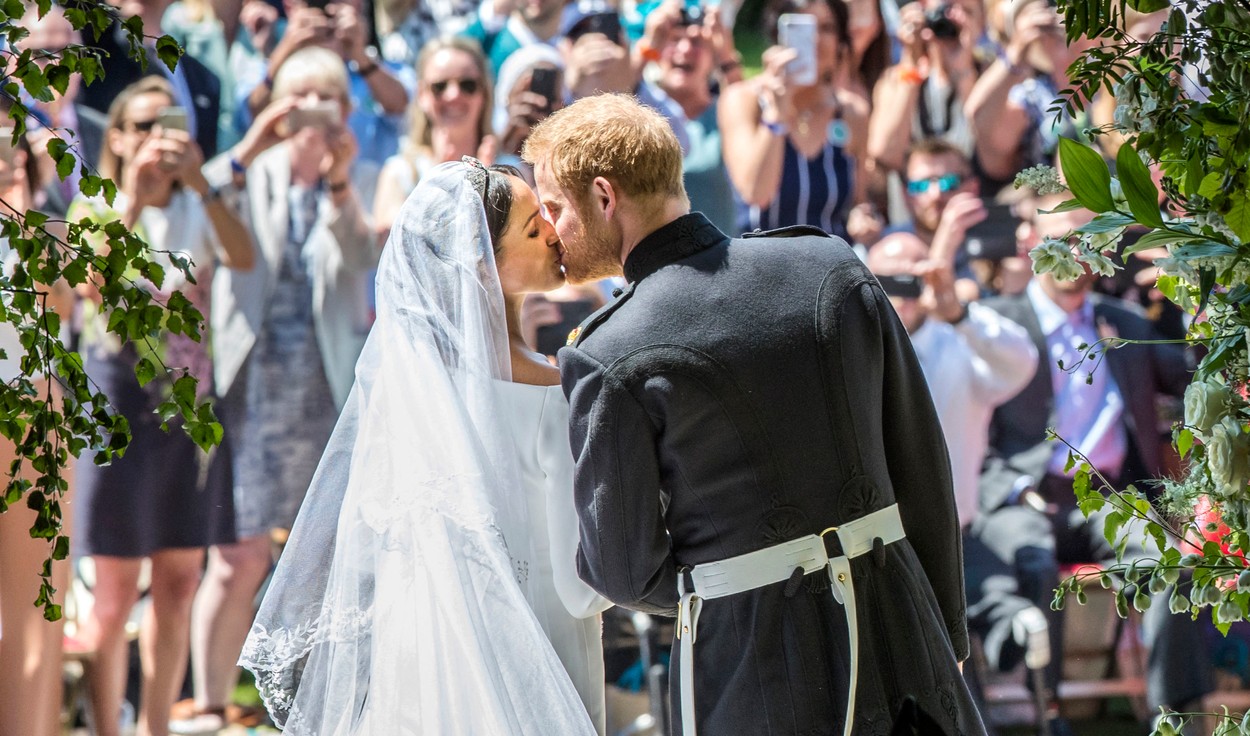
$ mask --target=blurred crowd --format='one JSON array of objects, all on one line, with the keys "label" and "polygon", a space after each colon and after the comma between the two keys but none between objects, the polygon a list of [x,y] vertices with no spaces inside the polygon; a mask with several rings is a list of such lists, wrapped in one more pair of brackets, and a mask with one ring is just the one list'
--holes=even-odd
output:
[{"label": "blurred crowd", "polygon": [[[0,134],[0,207],[124,222],[163,259],[181,255],[194,261],[194,284],[166,262],[166,281],[144,285],[160,295],[180,288],[209,318],[208,340],[197,344],[172,335],[162,345],[167,365],[192,367],[227,431],[224,443],[207,456],[177,431],[166,434],[152,411],[167,388],[161,379],[139,388],[132,376],[140,354],[112,338],[91,290],[58,294],[57,310],[76,314],[69,339],[86,355],[88,372],[130,421],[134,446],[108,467],[79,462],[70,493],[75,565],[90,559],[90,598],[67,639],[32,607],[44,547],[22,533],[31,521],[22,508],[0,516],[0,734],[55,733],[62,648],[89,653],[89,720],[95,734],[114,736],[127,716],[128,621],[144,588],[137,726],[140,734],[205,733],[255,716],[231,702],[255,600],[299,507],[346,395],[372,316],[371,274],[400,206],[427,170],[467,155],[528,170],[518,154],[533,125],[574,99],[602,93],[630,93],[665,114],[682,144],[691,204],[728,234],[807,225],[846,238],[876,273],[913,340],[947,436],[965,544],[969,617],[991,668],[1009,670],[1027,655],[1042,703],[1056,709],[1063,618],[1048,610],[1052,592],[1066,566],[1113,560],[1098,515],[1086,521],[1075,507],[1067,445],[1046,440],[1050,426],[1115,484],[1155,477],[1175,466],[1166,441],[1190,367],[1180,347],[1161,344],[1086,356],[1102,339],[1184,336],[1185,318],[1154,288],[1153,251],[1141,251],[1109,276],[1090,274],[1069,283],[1033,275],[1028,250],[1091,219],[1081,210],[1042,215],[1064,199],[1010,186],[1018,171],[1055,160],[1059,139],[1111,121],[1116,101],[1100,95],[1077,119],[1052,106],[1081,47],[1066,44],[1060,15],[1048,0],[712,0],[118,0],[118,16],[142,18],[148,64],[131,61],[123,27],[82,39],[58,9],[23,19],[34,64],[77,43],[107,52],[106,76],[31,105],[31,130],[15,148]],[[1146,628],[1151,703],[1181,708],[1210,689],[1209,674],[1192,659],[1202,635],[1157,606]],[[531,297],[525,309],[530,343],[551,356],[618,284],[608,281]],[[78,169],[62,182],[43,150],[52,135],[67,139],[79,161],[118,183],[113,204],[77,193]],[[173,36],[187,51],[173,73],[157,60],[154,37]],[[1129,12],[1133,33],[1156,31],[1164,18]],[[1112,162],[1118,140],[1104,135],[1094,142]],[[179,703],[189,660],[193,698]],[[11,357],[21,347],[6,332],[0,338]]]}]

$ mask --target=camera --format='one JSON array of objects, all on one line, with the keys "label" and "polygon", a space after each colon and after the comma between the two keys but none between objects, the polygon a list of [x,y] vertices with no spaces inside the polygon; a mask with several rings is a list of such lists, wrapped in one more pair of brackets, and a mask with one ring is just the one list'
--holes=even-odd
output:
[{"label": "camera", "polygon": [[948,15],[949,6],[945,3],[926,11],[925,15],[926,27],[930,29],[936,39],[957,39],[960,34],[960,28]]},{"label": "camera", "polygon": [[680,25],[687,26],[699,25],[703,22],[704,14],[704,8],[698,3],[686,2],[681,9]]}]

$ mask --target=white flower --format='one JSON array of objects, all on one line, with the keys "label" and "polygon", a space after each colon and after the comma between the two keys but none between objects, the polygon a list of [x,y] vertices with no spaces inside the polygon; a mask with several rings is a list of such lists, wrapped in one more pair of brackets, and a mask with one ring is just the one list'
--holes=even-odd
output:
[{"label": "white flower", "polygon": [[1127,104],[1119,104],[1114,108],[1113,119],[1114,124],[1117,128],[1126,129],[1135,124],[1135,116],[1133,112],[1133,108]]},{"label": "white flower", "polygon": [[1232,499],[1242,498],[1245,494],[1246,486],[1250,479],[1250,434],[1246,433],[1237,418],[1233,416],[1226,416],[1211,428],[1211,438],[1206,443],[1208,469],[1217,491],[1222,497]]},{"label": "white flower", "polygon": [[1082,249],[1081,255],[1076,256],[1079,260],[1089,265],[1091,271],[1101,276],[1108,277],[1114,276],[1116,269],[1121,267],[1116,266],[1109,258],[1102,254],[1101,250]]},{"label": "white flower", "polygon": [[1100,253],[1109,249],[1115,249],[1118,245],[1124,234],[1126,228],[1119,228],[1106,232],[1092,233],[1082,236],[1083,245],[1089,250]]},{"label": "white flower", "polygon": [[1212,211],[1205,211],[1194,214],[1193,219],[1196,225],[1208,227],[1215,232],[1223,236],[1231,242],[1236,243],[1240,242],[1236,235],[1227,224],[1224,219],[1219,213]]},{"label": "white flower", "polygon": [[1191,383],[1186,389],[1184,395],[1184,422],[1199,437],[1205,439],[1209,437],[1213,427],[1218,424],[1227,412],[1227,404],[1230,394],[1226,386],[1211,380]]},{"label": "white flower", "polygon": [[1078,262],[1066,240],[1048,238],[1030,251],[1030,257],[1033,261],[1033,269],[1036,274],[1051,273],[1056,279],[1068,281],[1077,279],[1084,274],[1084,270]]},{"label": "white flower", "polygon": [[1014,188],[1019,189],[1023,187],[1031,188],[1040,196],[1063,193],[1069,190],[1061,181],[1057,168],[1041,164],[1024,169],[1018,173],[1013,184]]},{"label": "white flower", "polygon": [[1155,259],[1153,263],[1155,267],[1159,268],[1162,274],[1183,279],[1192,283],[1197,284],[1200,278],[1198,273],[1194,267],[1185,260],[1170,256],[1165,258]]}]

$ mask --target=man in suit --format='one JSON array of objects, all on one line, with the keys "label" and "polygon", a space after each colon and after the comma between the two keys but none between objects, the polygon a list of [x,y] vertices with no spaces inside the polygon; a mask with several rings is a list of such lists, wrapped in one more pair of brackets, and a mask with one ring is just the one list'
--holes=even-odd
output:
[{"label": "man in suit", "polygon": [[127,33],[120,23],[115,23],[99,37],[87,39],[86,46],[98,48],[106,54],[103,65],[107,73],[82,89],[81,100],[84,105],[106,114],[114,98],[126,87],[146,75],[157,74],[166,76],[173,86],[177,105],[187,110],[189,129],[207,161],[218,153],[217,138],[221,88],[217,76],[203,64],[188,55],[182,56],[173,72],[155,54],[154,39],[161,35],[162,16],[172,0],[126,0],[117,4],[120,18],[136,16],[142,19],[146,39],[142,48],[147,58],[146,68],[130,57],[130,47]]},{"label": "man in suit", "polygon": [[[1011,591],[1047,608],[1059,581],[1060,565],[1115,562],[1115,554],[1102,533],[1109,506],[1085,519],[1076,504],[1068,458],[1070,443],[1116,488],[1160,476],[1163,470],[1161,425],[1155,402],[1158,395],[1182,396],[1190,377],[1186,356],[1179,346],[1168,344],[1130,344],[1106,351],[1105,339],[1158,340],[1150,324],[1135,306],[1092,293],[1095,277],[1088,273],[1073,281],[1061,281],[1048,274],[1038,275],[1022,294],[988,300],[985,304],[1027,329],[1042,359],[1038,372],[1021,392],[994,411],[990,426],[990,445],[981,479],[981,513],[972,535],[1015,573],[1004,576],[997,570],[976,571],[969,565],[970,606],[976,607],[976,591],[981,588]],[[1154,704],[1178,706],[1202,693],[1192,666],[1167,661],[1174,646],[1169,637],[1187,635],[1178,617],[1167,616],[1167,606],[1154,605],[1166,620],[1152,630],[1149,698]],[[1090,219],[1091,213],[1080,210],[1034,217],[1030,225],[1032,239],[1061,238]],[[1061,664],[1062,615],[1054,615],[1051,623],[1052,661],[1047,680],[1052,692],[1058,683]],[[1137,533],[1126,550],[1126,559],[1145,554]],[[991,632],[1011,624],[1007,619],[988,622]],[[1062,442],[1046,440],[1049,427],[1054,427]],[[1042,201],[1038,206],[1044,210],[1059,202]]]},{"label": "man in suit", "polygon": [[623,273],[629,282],[614,302],[586,320],[560,356],[576,463],[574,492],[581,525],[578,571],[590,585],[621,606],[679,617],[672,678],[674,720],[684,735],[707,734],[886,733],[908,695],[949,734],[985,732],[956,664],[967,655],[959,529],[946,448],[925,382],[904,329],[877,282],[845,243],[807,226],[732,241],[699,213],[691,213],[683,185],[681,147],[664,117],[623,94],[586,97],[544,120],[530,135],[522,155],[534,165],[539,194],[561,237],[564,268],[575,282]]}]

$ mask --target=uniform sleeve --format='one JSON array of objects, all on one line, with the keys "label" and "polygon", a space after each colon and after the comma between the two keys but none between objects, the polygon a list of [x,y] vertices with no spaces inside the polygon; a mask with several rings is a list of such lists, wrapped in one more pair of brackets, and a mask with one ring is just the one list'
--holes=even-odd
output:
[{"label": "uniform sleeve", "polygon": [[674,616],[677,608],[676,571],[664,518],[658,456],[658,429],[635,397],[620,381],[611,376],[604,366],[578,347],[560,350],[563,389],[570,403],[570,442],[575,460],[574,497],[579,519],[580,539],[577,560],[579,576],[611,601],[636,611]]},{"label": "uniform sleeve", "polygon": [[969,655],[960,526],[956,506],[948,451],[925,379],[906,332],[882,292],[873,287],[874,305],[881,334],[882,366],[882,428],[887,467],[907,536],[923,567],[939,605],[955,655],[961,661]]}]

